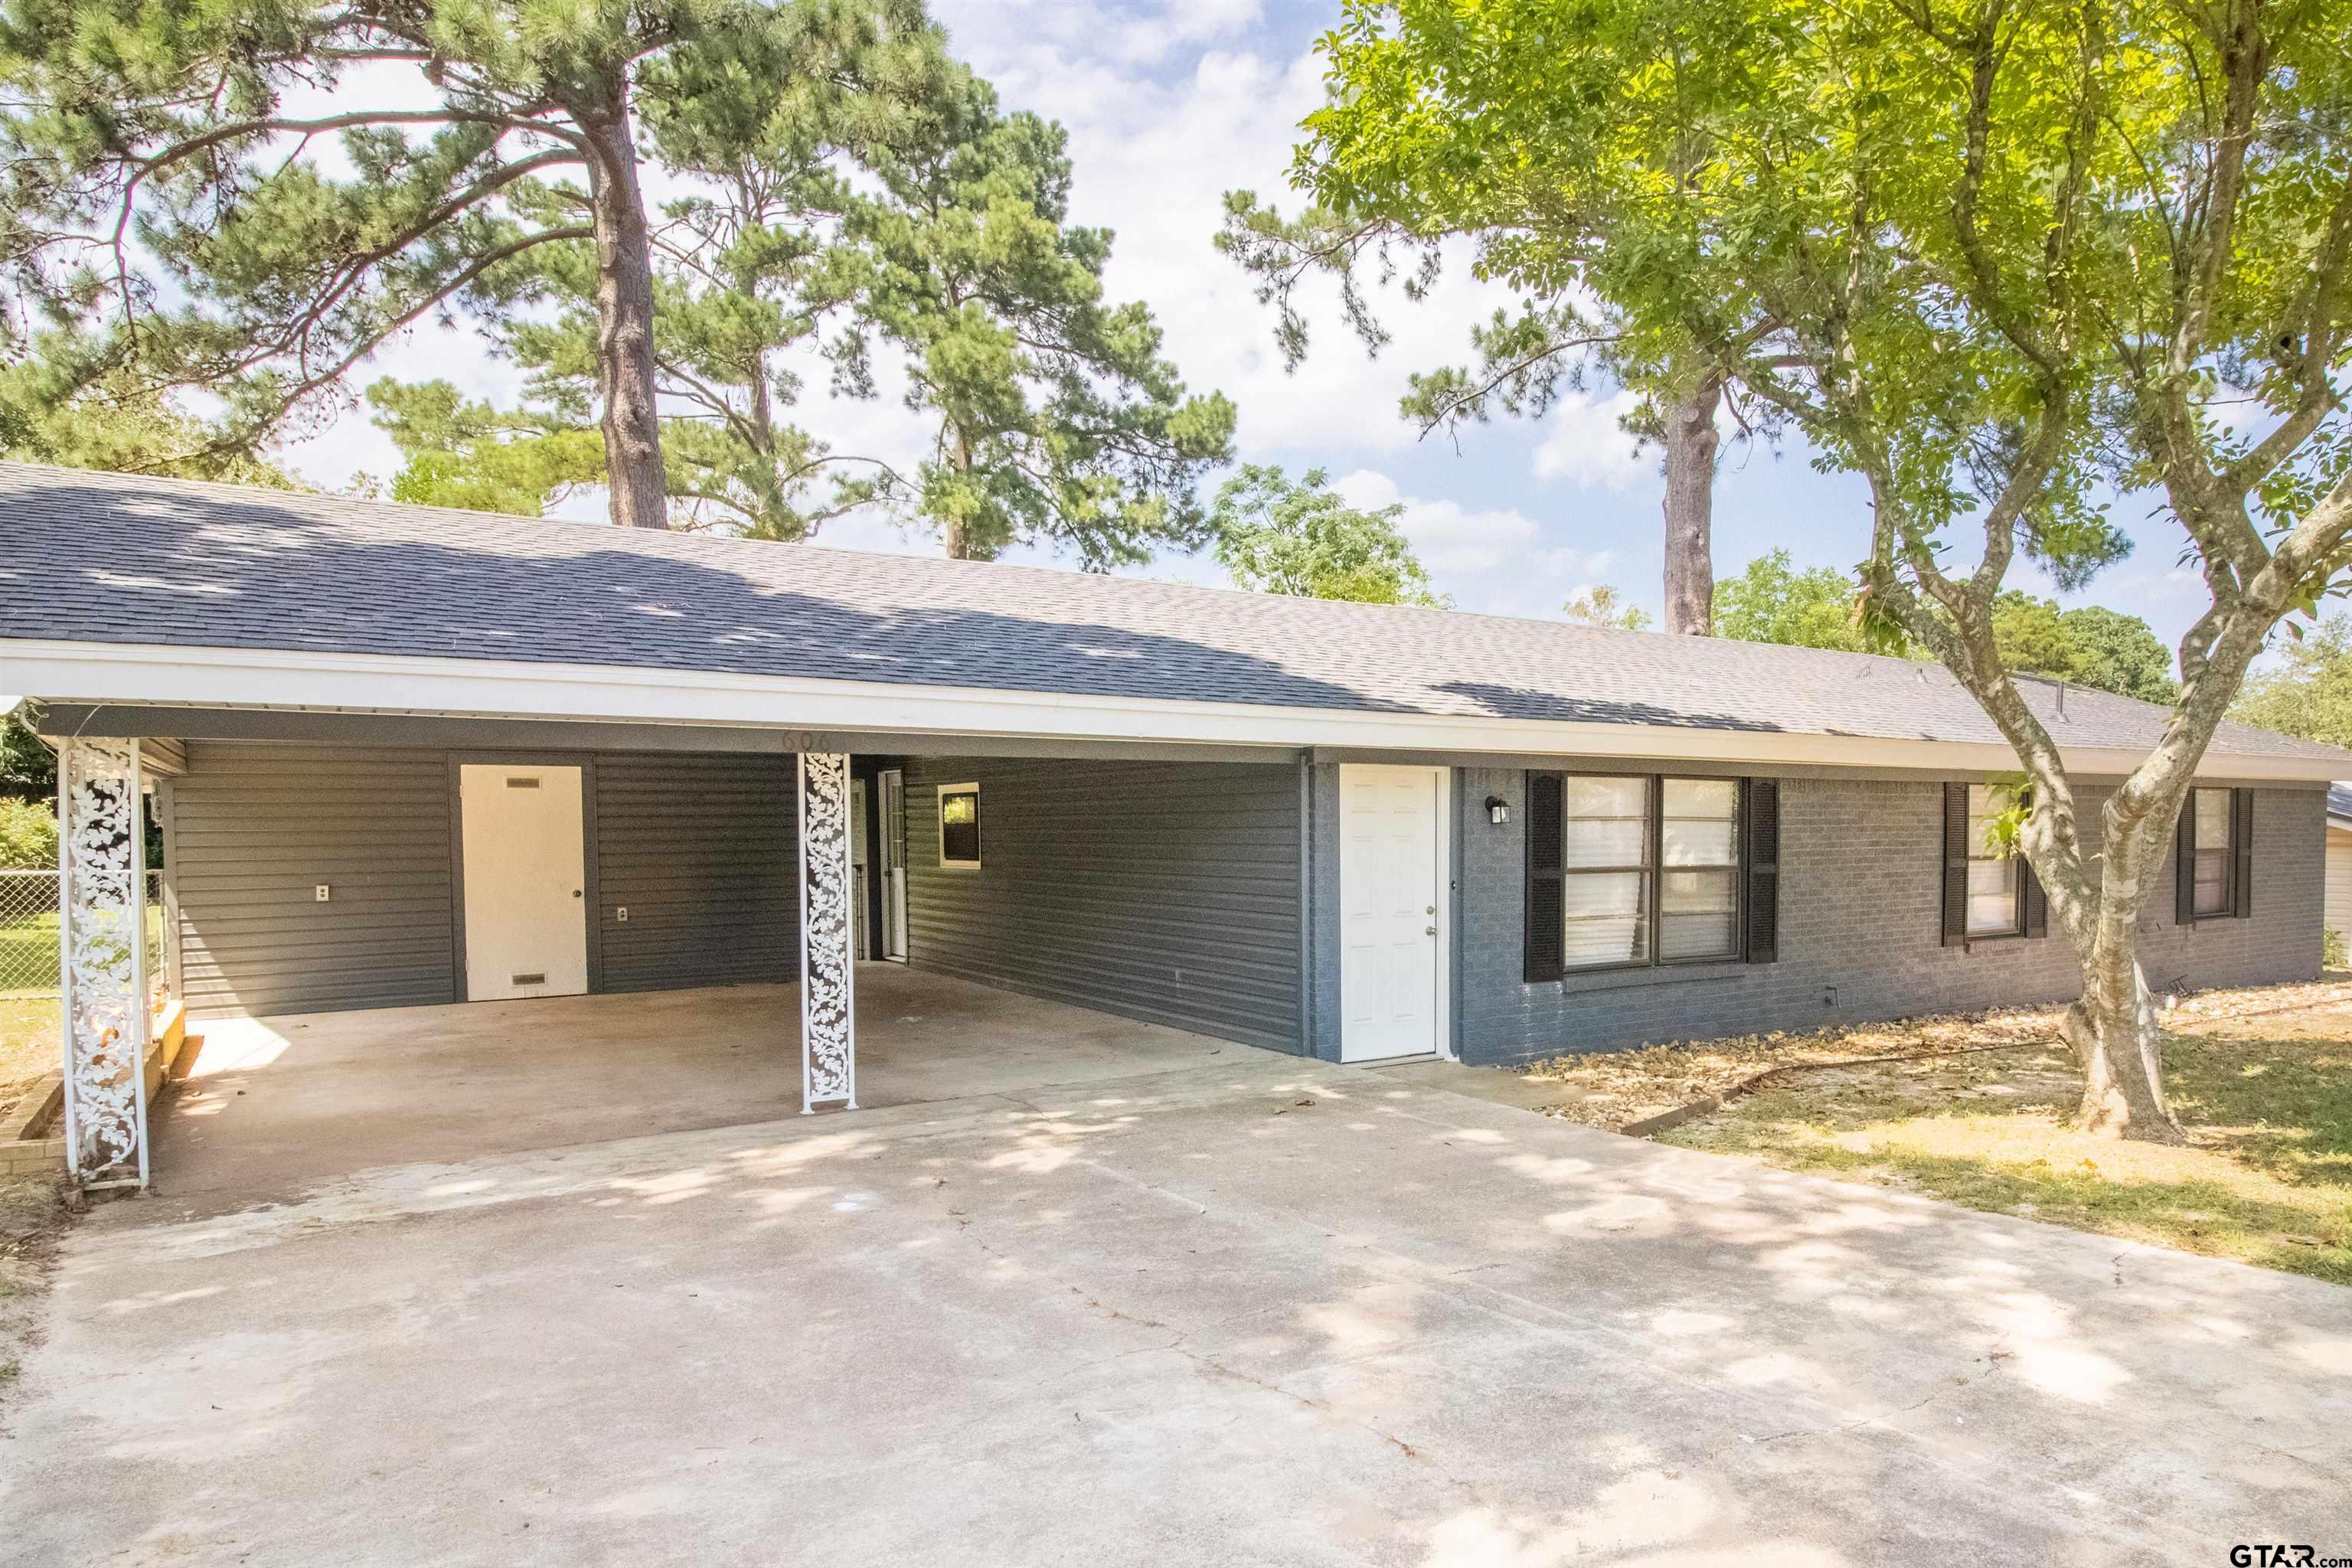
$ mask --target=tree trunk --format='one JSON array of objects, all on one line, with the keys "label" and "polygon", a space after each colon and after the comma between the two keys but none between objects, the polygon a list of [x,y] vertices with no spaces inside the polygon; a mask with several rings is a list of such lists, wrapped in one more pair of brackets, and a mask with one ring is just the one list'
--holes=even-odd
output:
[{"label": "tree trunk", "polygon": [[[2095,1134],[2170,1144],[2186,1143],[2187,1135],[2168,1107],[2163,1089],[2160,1016],[2137,958],[2137,923],[2144,902],[2146,879],[2160,868],[2169,836],[2148,831],[2157,813],[2125,819],[2112,803],[2103,816],[2103,852],[2088,864],[2052,865],[2042,874],[2054,902],[2070,908],[2069,934],[2076,949],[2083,978],[2082,994],[2066,1011],[2062,1032],[2084,1076],[2077,1125]],[[2096,878],[2096,897],[2087,899],[2089,879]]]},{"label": "tree trunk", "polygon": [[[944,521],[943,531],[946,554],[950,559],[965,560],[988,559],[992,557],[976,547],[978,542],[972,539],[965,519],[958,515],[951,515]],[[972,461],[969,440],[961,429],[958,427],[955,437],[954,459],[959,475],[969,474]]]},{"label": "tree trunk", "polygon": [[1711,373],[1697,379],[1685,395],[1670,401],[1664,409],[1665,460],[1664,531],[1664,630],[1676,635],[1711,636],[1713,577],[1711,550],[1712,490],[1719,437],[1715,422],[1724,384]]},{"label": "tree trunk", "polygon": [[644,211],[625,77],[617,76],[601,88],[601,102],[573,115],[593,145],[588,169],[595,239],[598,378],[603,402],[602,426],[608,478],[611,521],[617,525],[665,530],[668,527],[667,476],[661,447],[654,337],[654,280],[649,231]]}]

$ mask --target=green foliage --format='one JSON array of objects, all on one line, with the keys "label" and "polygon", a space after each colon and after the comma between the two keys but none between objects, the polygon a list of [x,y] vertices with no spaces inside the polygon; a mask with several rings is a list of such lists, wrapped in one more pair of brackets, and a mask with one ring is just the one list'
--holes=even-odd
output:
[{"label": "green foliage", "polygon": [[2323,969],[2338,973],[2352,967],[2352,947],[2348,947],[2344,931],[2330,926],[2323,931]]},{"label": "green foliage", "polygon": [[1294,484],[1279,467],[1245,466],[1222,487],[1211,513],[1216,556],[1241,587],[1259,592],[1356,602],[1442,606],[1449,602],[1432,591],[1428,575],[1396,523],[1402,503],[1370,511],[1349,506],[1328,488],[1326,470],[1311,469]]},{"label": "green foliage", "polygon": [[[689,193],[667,204],[654,260],[653,342],[671,525],[787,540],[803,538],[831,515],[889,495],[897,476],[873,460],[840,455],[782,417],[803,389],[785,362],[852,303],[857,269],[840,234],[849,197],[844,168],[871,155],[911,106],[962,79],[929,28],[874,26],[871,7],[842,7],[818,39],[747,31],[666,57],[647,73],[646,141],[656,163],[690,182]],[[379,387],[370,396],[409,462],[392,485],[394,496],[534,513],[602,477],[593,433],[600,367],[597,271],[581,247],[538,250],[522,263],[530,297],[549,310],[500,321],[493,332],[503,353],[530,373],[522,405],[512,411],[464,404],[446,386]],[[835,389],[860,392],[853,375]]]},{"label": "green foliage", "polygon": [[1781,547],[1752,560],[1739,575],[1717,582],[1713,607],[1716,635],[1739,640],[1864,652],[1864,637],[1856,615],[1856,586],[1851,575],[1825,566],[1796,572],[1789,551]]},{"label": "green foliage", "polygon": [[186,413],[168,395],[118,372],[87,383],[78,379],[66,340],[53,336],[46,348],[13,363],[0,364],[0,458],[93,469],[222,481],[278,489],[300,488],[282,467],[236,443],[221,443],[213,426]]},{"label": "green foliage", "polygon": [[58,864],[58,834],[54,806],[45,802],[0,797],[0,868],[14,869],[54,868]]},{"label": "green foliage", "polygon": [[[581,6],[563,0],[396,0],[357,6],[293,0],[5,0],[0,6],[0,72],[14,108],[0,122],[0,260],[26,309],[9,347],[57,344],[49,401],[66,403],[97,379],[129,375],[149,391],[199,386],[223,405],[209,447],[257,451],[281,425],[330,413],[347,375],[392,336],[416,321],[464,316],[504,331],[563,278],[603,323],[585,342],[589,400],[623,443],[614,465],[615,515],[645,521],[636,496],[662,461],[655,442],[644,278],[653,247],[637,190],[642,131],[656,142],[681,103],[710,139],[753,151],[856,99],[866,54],[882,47],[937,47],[918,0],[655,0]],[[396,489],[524,507],[539,463],[471,439],[425,458]],[[551,466],[576,483],[575,442]]]},{"label": "green foliage", "polygon": [[1581,589],[1561,606],[1568,620],[1581,625],[1610,629],[1638,631],[1647,629],[1653,622],[1648,614],[1637,605],[1622,602],[1618,590],[1610,584],[1599,584]]},{"label": "green foliage", "polygon": [[1993,637],[2005,667],[2014,672],[2038,674],[2154,702],[2170,704],[2179,690],[2168,671],[2172,658],[2144,620],[2100,606],[2062,609],[2053,602],[2013,590],[2000,595],[1992,612]]},{"label": "green foliage", "polygon": [[376,410],[373,422],[389,434],[407,461],[388,486],[392,499],[402,502],[538,516],[551,504],[581,489],[602,483],[605,476],[602,437],[593,426],[520,413],[501,413],[484,402],[467,402],[453,384],[442,380],[404,385],[386,379],[369,387],[367,400]]},{"label": "green foliage", "polygon": [[2352,616],[2339,615],[2327,618],[2300,639],[2285,641],[2276,648],[2277,664],[2249,678],[2231,710],[2231,716],[2246,723],[2339,747],[2352,746]]},{"label": "green foliage", "polygon": [[[2227,563],[2223,581],[2251,584],[2291,518],[2324,514],[2325,536],[2302,540],[2247,608],[2265,617],[2322,588],[2340,564],[2347,427],[2330,381],[2346,368],[2352,220],[2339,120],[2352,86],[2352,11],[2336,5],[2263,12],[2249,46],[2228,16],[2144,3],[1928,9],[1882,0],[1822,12],[1798,0],[1598,0],[1567,21],[1551,0],[1353,0],[1323,46],[1332,88],[1295,169],[1327,213],[1378,216],[1409,237],[1457,232],[1480,211],[1495,220],[1478,266],[1529,288],[1580,284],[1635,344],[1683,345],[1802,425],[1826,463],[1868,478],[1877,510],[1866,624],[1888,617],[1959,669],[1959,637],[1984,636],[2004,567],[2020,550],[2073,588],[2128,547],[2102,506],[2103,487],[2165,486],[2196,550]],[[1944,569],[1973,534],[1993,559],[1982,574]],[[2224,426],[2212,399],[2226,394],[2254,405]],[[2107,679],[2147,688],[2128,657]]]},{"label": "green foliage", "polygon": [[[2012,590],[2000,595],[1991,614],[1995,644],[2006,668],[2158,702],[2171,702],[2178,690],[2168,671],[2171,657],[2143,620],[2096,605],[2063,610],[2053,602]],[[1824,566],[1796,572],[1786,549],[1777,549],[1751,561],[1740,575],[1718,581],[1714,597],[1717,635],[1746,640],[1853,651],[1895,652],[1925,658],[1925,650],[1906,642],[1901,647],[1874,645],[1862,619],[1862,601],[1852,575]]]},{"label": "green foliage", "polygon": [[991,559],[1015,541],[1033,540],[1075,553],[1088,570],[1148,560],[1155,546],[1202,543],[1207,521],[1193,492],[1202,470],[1229,458],[1235,410],[1222,395],[1191,395],[1161,351],[1161,333],[1146,304],[1106,302],[1101,283],[1112,236],[1066,223],[1071,169],[1062,128],[1027,113],[1002,111],[988,84],[967,77],[912,117],[876,159],[885,196],[854,201],[848,216],[863,268],[863,318],[843,351],[845,372],[862,377],[872,334],[899,347],[908,363],[908,405],[935,422],[931,454],[915,480],[914,513],[944,534],[950,555]]},{"label": "green foliage", "polygon": [[11,714],[0,719],[0,798],[37,801],[55,801],[58,788],[55,756],[18,715]]}]

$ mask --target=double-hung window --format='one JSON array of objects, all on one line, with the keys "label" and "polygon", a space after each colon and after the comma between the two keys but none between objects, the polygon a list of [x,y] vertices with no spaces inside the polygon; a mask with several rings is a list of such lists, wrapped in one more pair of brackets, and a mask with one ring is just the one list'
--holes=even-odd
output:
[{"label": "double-hung window", "polygon": [[1968,784],[1966,934],[1971,938],[2022,935],[2026,930],[2025,889],[2026,861],[2021,854],[2001,852],[1993,837],[1992,824],[2008,805],[1990,785]]},{"label": "double-hung window", "polygon": [[1943,785],[1943,857],[1942,936],[1946,946],[1965,947],[1972,943],[2012,937],[2042,937],[2047,932],[2047,900],[2024,855],[2011,848],[2004,852],[1991,832],[1995,819],[2013,804],[2008,788],[1953,781]]},{"label": "double-hung window", "polygon": [[2199,787],[2192,790],[2181,811],[2176,849],[2177,877],[2176,923],[2184,926],[2217,919],[2250,917],[2252,911],[2253,791],[2242,788]]},{"label": "double-hung window", "polygon": [[[1542,776],[1531,786],[1530,919],[1548,921],[1553,901],[1534,885],[1549,880],[1549,789],[1559,789],[1558,872],[1559,968],[1564,971],[1738,959],[1741,952],[1742,786],[1738,780],[1566,774]],[[1530,973],[1544,966],[1531,955]]]},{"label": "double-hung window", "polygon": [[2191,844],[2193,888],[2192,914],[2199,919],[2230,915],[2232,911],[2232,791],[2221,788],[2199,788],[2191,791],[2193,816]]}]

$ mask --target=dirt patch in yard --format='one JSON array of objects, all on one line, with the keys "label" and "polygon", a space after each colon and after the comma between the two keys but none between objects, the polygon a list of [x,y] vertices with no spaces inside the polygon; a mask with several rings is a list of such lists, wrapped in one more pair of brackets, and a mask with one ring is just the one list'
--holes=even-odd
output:
[{"label": "dirt patch in yard", "polygon": [[1659,1134],[1660,1142],[1758,1157],[1789,1168],[1829,1172],[1966,1205],[2352,1283],[2352,983],[2334,979],[2317,984],[2200,994],[2167,1013],[2167,1087],[2192,1142],[2179,1149],[2094,1138],[2070,1126],[2081,1083],[2071,1054],[2055,1039],[2058,1013],[2042,1010],[1660,1047],[1603,1058],[1560,1058],[1536,1070],[1588,1093],[1557,1114],[1618,1130],[1676,1106],[1731,1094],[1769,1068],[1782,1068],[1723,1104]]},{"label": "dirt patch in yard", "polygon": [[56,1242],[68,1217],[59,1184],[56,1180],[0,1177],[0,1433],[5,1433],[8,1411],[17,1393],[25,1356],[38,1338],[39,1301],[46,1293]]},{"label": "dirt patch in yard", "polygon": [[58,1025],[59,1003],[55,994],[34,997],[0,996],[0,1118],[12,1110],[26,1088],[58,1065],[59,1047]]}]

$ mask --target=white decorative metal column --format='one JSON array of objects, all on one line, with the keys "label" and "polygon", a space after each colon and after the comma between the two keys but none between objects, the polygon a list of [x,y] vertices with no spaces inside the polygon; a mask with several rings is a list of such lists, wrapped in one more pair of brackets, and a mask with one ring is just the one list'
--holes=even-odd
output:
[{"label": "white decorative metal column", "polygon": [[85,1187],[146,1185],[149,1171],[144,1061],[150,1025],[144,922],[145,877],[140,742],[134,739],[72,739],[58,748],[60,994],[63,1046],[63,1126],[70,1173]]},{"label": "white decorative metal column", "polygon": [[852,863],[850,757],[846,753],[801,753],[799,759],[801,990],[803,1058],[803,1115],[822,1102],[838,1101],[855,1110],[854,987],[855,886]]}]

